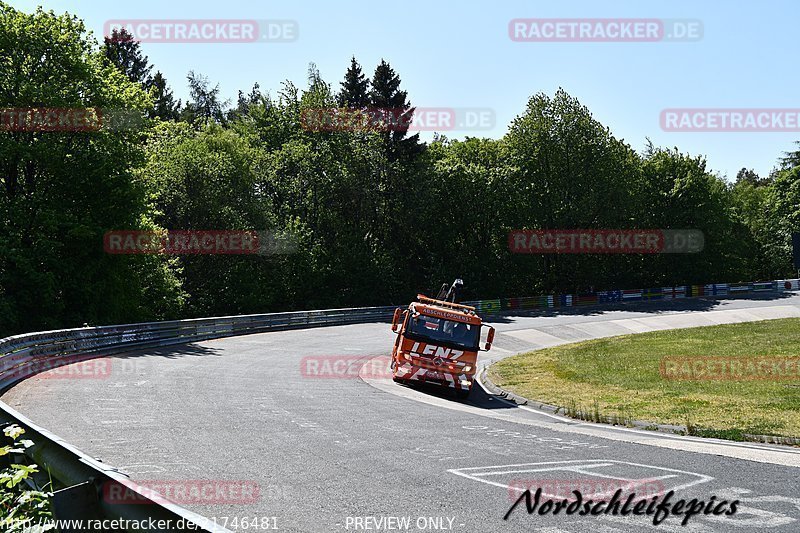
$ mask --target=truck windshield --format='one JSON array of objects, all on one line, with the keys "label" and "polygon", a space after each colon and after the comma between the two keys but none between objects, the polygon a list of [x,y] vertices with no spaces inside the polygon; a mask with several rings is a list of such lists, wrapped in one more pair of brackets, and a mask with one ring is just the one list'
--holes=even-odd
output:
[{"label": "truck windshield", "polygon": [[453,344],[468,349],[473,350],[477,348],[479,339],[480,326],[422,315],[411,318],[407,332],[409,336],[434,343]]}]

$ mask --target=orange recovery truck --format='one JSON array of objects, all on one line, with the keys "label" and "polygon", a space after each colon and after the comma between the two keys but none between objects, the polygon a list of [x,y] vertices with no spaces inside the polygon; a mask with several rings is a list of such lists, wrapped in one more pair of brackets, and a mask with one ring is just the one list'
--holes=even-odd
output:
[{"label": "orange recovery truck", "polygon": [[445,283],[435,299],[419,294],[416,301],[409,304],[407,309],[399,308],[395,310],[391,328],[397,335],[392,352],[391,369],[394,382],[406,384],[432,384],[452,389],[459,398],[465,398],[469,395],[474,383],[482,327],[489,327],[484,350],[489,351],[496,332],[493,327],[483,324],[474,307],[456,303],[456,294],[464,283],[458,278],[449,289]]}]

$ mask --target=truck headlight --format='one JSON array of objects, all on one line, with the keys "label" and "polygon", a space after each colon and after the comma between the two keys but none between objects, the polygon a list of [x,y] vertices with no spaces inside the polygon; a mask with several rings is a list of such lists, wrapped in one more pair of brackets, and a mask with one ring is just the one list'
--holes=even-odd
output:
[{"label": "truck headlight", "polygon": [[469,365],[468,365],[463,368],[464,373],[465,372],[470,372],[472,369],[473,368]]}]

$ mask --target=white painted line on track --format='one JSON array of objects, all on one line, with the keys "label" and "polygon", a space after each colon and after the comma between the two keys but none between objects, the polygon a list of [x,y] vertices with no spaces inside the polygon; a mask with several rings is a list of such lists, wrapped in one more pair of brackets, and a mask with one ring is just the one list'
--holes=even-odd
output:
[{"label": "white painted line on track", "polygon": [[[360,373],[361,380],[373,387],[396,396],[434,406],[517,424],[541,428],[563,433],[584,435],[613,441],[644,445],[688,452],[723,456],[738,459],[800,468],[800,449],[788,447],[778,447],[753,443],[743,443],[669,434],[600,424],[590,424],[540,411],[527,406],[521,406],[498,397],[492,397],[510,408],[503,413],[427,394],[421,391],[398,385],[390,380],[375,379]],[[521,415],[521,410],[555,421],[537,420]],[[486,390],[478,378],[477,383]]]},{"label": "white painted line on track", "polygon": [[[546,412],[501,398],[494,397],[499,401],[513,407],[555,420],[570,426],[571,430],[564,431],[588,434],[621,441],[663,447],[693,452],[720,455],[741,459],[786,466],[800,467],[800,449],[789,447],[778,447],[756,443],[735,442],[716,439],[678,435],[671,435],[666,433],[599,424],[589,424],[566,417]],[[616,432],[642,436],[645,439],[627,438],[615,438],[612,432]],[[578,428],[598,428],[604,430],[603,434],[593,431],[585,432]],[[752,450],[763,454],[745,452],[739,453],[732,453],[732,449]],[[490,395],[480,378],[480,372],[476,382]],[[670,446],[667,442],[675,442],[675,446]],[[727,450],[727,453],[720,451],[721,447]],[[542,426],[550,428],[547,423]]]},{"label": "white painted line on track", "polygon": [[[671,490],[677,491],[712,481],[713,477],[698,473],[638,463],[605,459],[594,460],[572,460],[475,467],[470,467],[446,470],[447,472],[476,481],[523,493],[524,489],[499,482],[487,480],[484,476],[491,475],[506,475],[528,473],[542,473],[565,472],[606,479],[615,479],[623,481],[642,481],[621,478],[588,471],[592,468],[602,468],[618,466],[631,466],[650,471],[668,472],[671,474],[657,477],[651,476],[645,476],[648,482],[658,479],[689,477],[694,479],[675,486],[664,487],[664,491]],[[559,498],[557,495],[544,494],[545,496]],[[547,478],[543,477],[541,481],[546,482]],[[489,472],[480,472],[485,469]]]},{"label": "white painted line on track", "polygon": [[[375,388],[400,397],[430,405],[518,424],[542,428],[562,433],[579,434],[614,441],[651,446],[694,453],[717,455],[756,462],[796,467],[800,467],[800,448],[755,443],[733,442],[724,440],[680,435],[600,424],[588,423],[549,413],[527,406],[523,406],[490,394],[479,377],[486,366],[514,352],[495,347],[500,357],[491,356],[480,359],[476,382],[492,399],[509,407],[500,412],[496,409],[487,409],[438,397],[394,383],[390,380],[378,380],[360,373],[361,380]],[[800,308],[791,304],[710,311],[683,311],[636,318],[628,318],[610,321],[579,322],[574,325],[582,327],[596,335],[605,336],[596,328],[602,324],[611,322],[631,330],[641,329],[647,331],[662,329],[664,324],[668,324],[667,329],[682,328],[698,324],[685,321],[690,317],[714,324],[733,323],[746,321],[794,317],[800,316]],[[525,338],[549,345],[564,344],[565,340],[540,330],[543,326],[500,331],[500,333],[521,339]],[[557,322],[559,316],[537,318],[544,322]],[[536,416],[522,415],[523,411]]]}]

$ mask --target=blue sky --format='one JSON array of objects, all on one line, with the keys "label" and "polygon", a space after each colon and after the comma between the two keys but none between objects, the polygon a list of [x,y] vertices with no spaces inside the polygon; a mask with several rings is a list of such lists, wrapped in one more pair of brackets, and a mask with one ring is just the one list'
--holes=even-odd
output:
[{"label": "blue sky", "polygon": [[[102,38],[104,22],[110,19],[288,19],[298,21],[299,38],[291,43],[203,44],[146,43],[141,46],[153,65],[164,73],[176,96],[185,99],[188,92],[184,78],[189,70],[199,71],[220,84],[224,97],[234,98],[239,89],[248,90],[256,82],[274,95],[286,78],[304,88],[309,62],[315,62],[323,77],[337,87],[354,54],[369,75],[382,57],[399,73],[414,105],[421,107],[490,108],[496,112],[496,127],[488,131],[446,132],[448,137],[481,136],[500,138],[513,118],[523,112],[529,96],[541,91],[551,94],[560,86],[577,98],[619,138],[641,151],[648,137],[656,144],[707,156],[709,168],[732,180],[740,167],[749,167],[766,176],[783,152],[792,148],[800,133],[757,132],[701,133],[661,131],[658,114],[664,108],[798,108],[797,23],[800,18],[800,3],[793,0],[754,2],[737,1],[553,1],[443,2],[404,0],[399,2],[296,0],[228,0],[224,1],[144,0],[121,2],[94,0],[9,0],[14,7],[31,12],[38,4],[59,13],[67,11],[82,18],[98,39]],[[508,21],[517,18],[615,18],[699,19],[703,25],[703,39],[692,42],[572,43],[513,42],[508,35]]]}]

